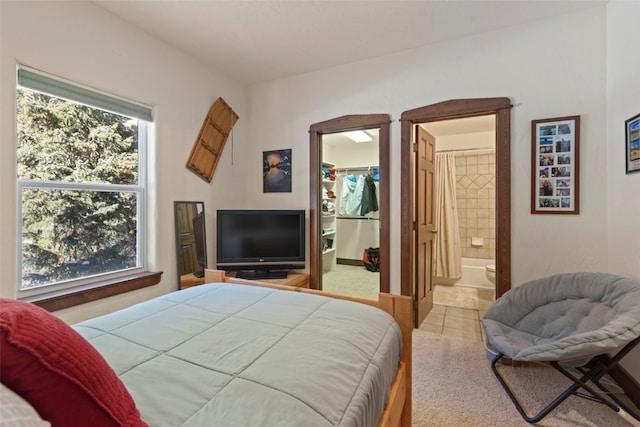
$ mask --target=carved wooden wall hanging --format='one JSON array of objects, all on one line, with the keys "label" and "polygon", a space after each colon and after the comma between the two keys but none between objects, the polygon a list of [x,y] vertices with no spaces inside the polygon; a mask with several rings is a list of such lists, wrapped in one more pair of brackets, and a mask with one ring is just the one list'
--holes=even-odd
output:
[{"label": "carved wooden wall hanging", "polygon": [[214,103],[209,110],[205,118],[188,160],[186,167],[210,183],[227,139],[232,128],[239,117],[224,100],[220,97]]}]

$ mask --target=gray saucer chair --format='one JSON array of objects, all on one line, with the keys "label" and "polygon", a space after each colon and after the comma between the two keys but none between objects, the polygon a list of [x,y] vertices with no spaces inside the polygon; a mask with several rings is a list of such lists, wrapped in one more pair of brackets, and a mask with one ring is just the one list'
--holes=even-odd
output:
[{"label": "gray saucer chair", "polygon": [[[607,373],[640,342],[640,282],[610,274],[581,272],[560,274],[531,281],[510,290],[492,304],[482,319],[493,372],[523,418],[530,423],[537,423],[572,394],[590,398],[606,404],[618,413],[622,409],[640,422],[640,415],[623,402],[599,381]],[[572,380],[573,384],[561,393],[535,416],[528,416],[522,406],[497,369],[496,365],[503,357],[518,362],[545,362]]]}]

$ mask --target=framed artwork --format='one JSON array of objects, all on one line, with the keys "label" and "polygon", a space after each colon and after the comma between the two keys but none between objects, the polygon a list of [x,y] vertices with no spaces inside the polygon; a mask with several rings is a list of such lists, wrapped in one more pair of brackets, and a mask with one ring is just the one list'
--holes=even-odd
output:
[{"label": "framed artwork", "polygon": [[639,114],[625,121],[625,130],[626,140],[625,144],[626,160],[626,173],[639,172],[640,170],[640,114]]},{"label": "framed artwork", "polygon": [[532,121],[532,161],[531,214],[579,214],[579,152],[580,116],[563,117],[537,120]]},{"label": "framed artwork", "polygon": [[282,149],[284,150],[266,151],[263,152],[263,193],[280,192],[291,192],[292,185],[291,172],[292,162],[291,149]]}]

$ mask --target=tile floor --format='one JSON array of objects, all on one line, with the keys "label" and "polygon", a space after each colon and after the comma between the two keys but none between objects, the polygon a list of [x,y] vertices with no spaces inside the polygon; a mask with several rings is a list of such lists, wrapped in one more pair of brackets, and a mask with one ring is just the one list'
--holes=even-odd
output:
[{"label": "tile floor", "polygon": [[[483,341],[483,334],[480,319],[494,299],[492,290],[461,287],[457,290],[455,286],[447,286],[438,288],[443,285],[436,285],[433,308],[418,329],[436,333],[481,342]],[[457,297],[456,292],[464,294],[464,298]]]}]

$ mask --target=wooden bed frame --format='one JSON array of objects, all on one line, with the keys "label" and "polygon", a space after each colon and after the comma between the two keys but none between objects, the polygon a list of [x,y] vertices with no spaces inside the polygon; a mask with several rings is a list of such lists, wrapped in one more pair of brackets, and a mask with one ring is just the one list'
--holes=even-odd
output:
[{"label": "wooden bed frame", "polygon": [[378,425],[380,427],[410,427],[412,422],[412,299],[407,296],[394,295],[380,292],[378,301],[304,288],[273,284],[258,281],[226,277],[225,272],[220,270],[205,269],[205,283],[216,282],[224,282],[247,285],[267,287],[276,289],[314,294],[357,302],[380,308],[393,316],[400,327],[403,339],[403,346],[397,373],[390,391],[389,400]]}]

